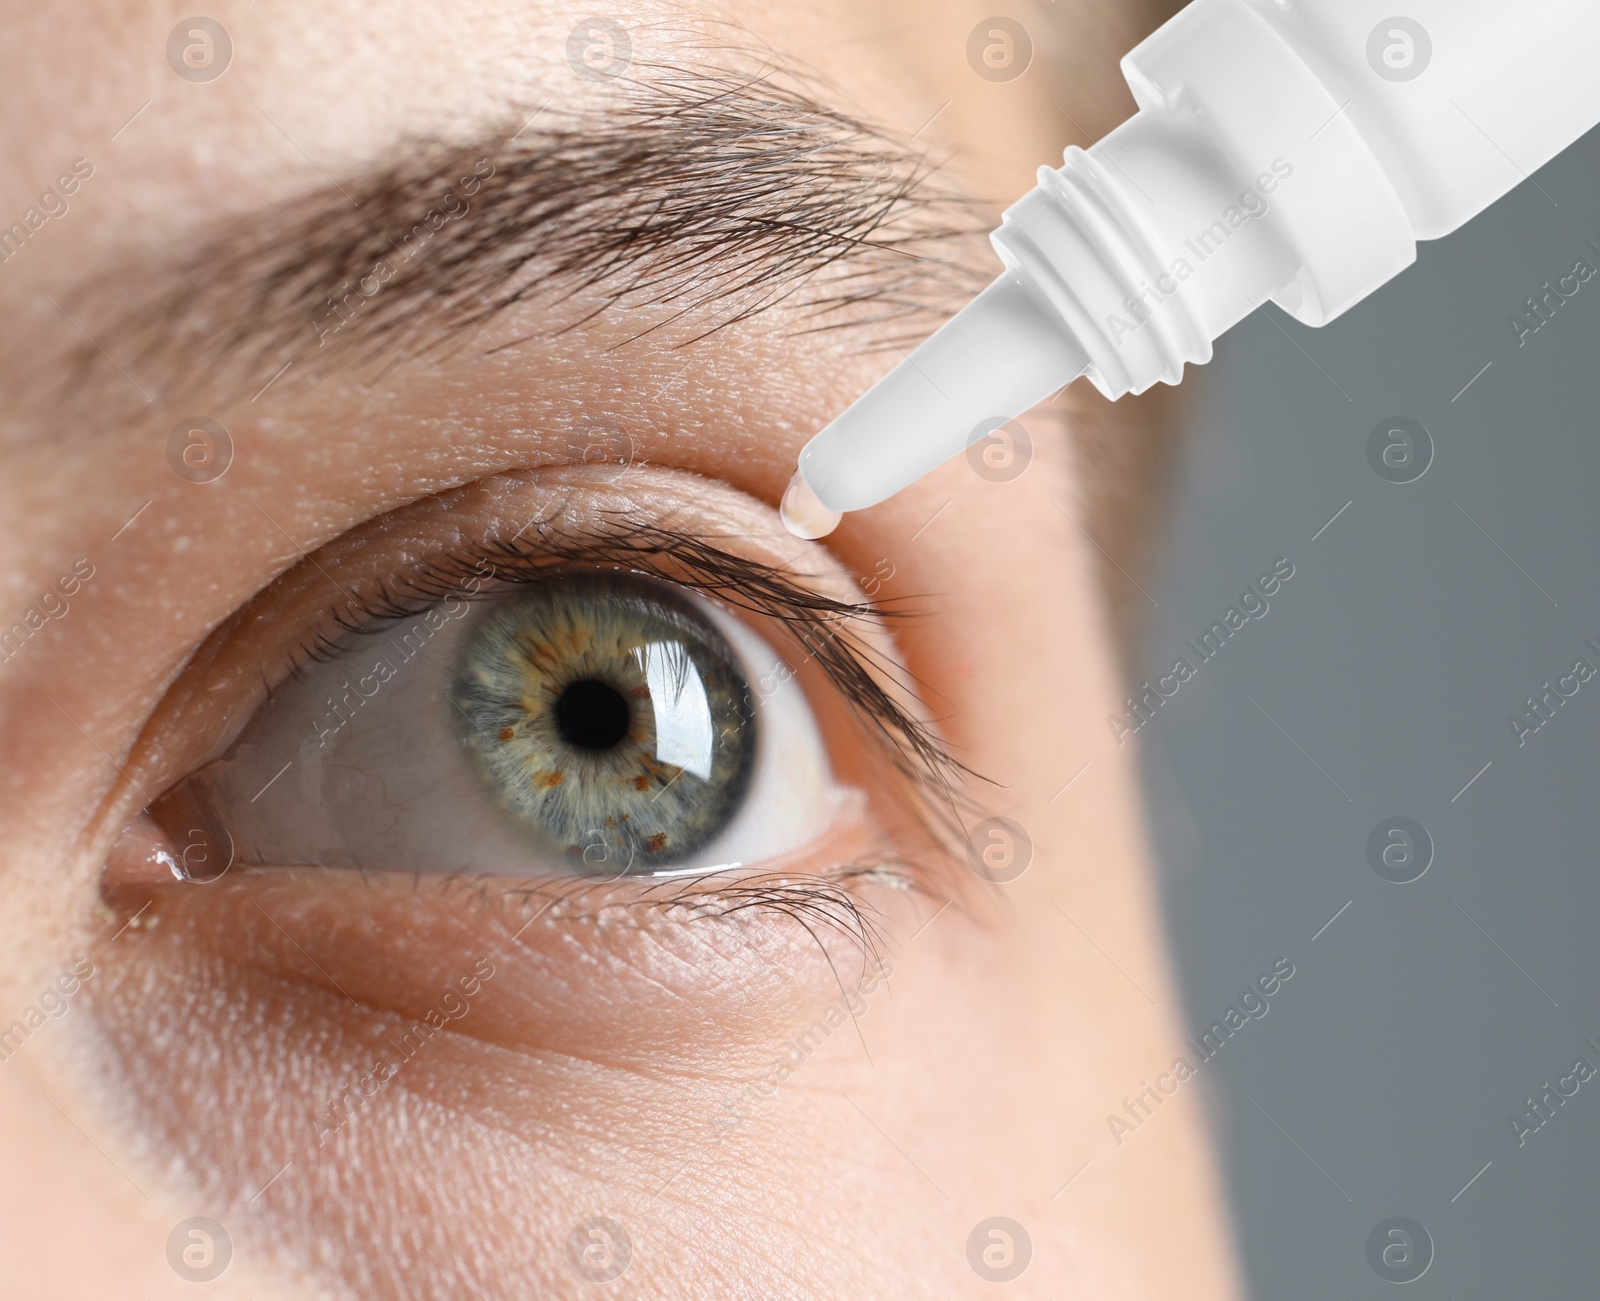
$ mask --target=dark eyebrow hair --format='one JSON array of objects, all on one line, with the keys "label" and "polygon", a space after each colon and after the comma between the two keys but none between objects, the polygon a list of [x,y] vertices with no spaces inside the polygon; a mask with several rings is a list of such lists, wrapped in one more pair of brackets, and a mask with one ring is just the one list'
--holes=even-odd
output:
[{"label": "dark eyebrow hair", "polygon": [[747,72],[720,66],[658,65],[634,69],[605,110],[545,111],[468,144],[410,142],[383,165],[203,234],[176,254],[92,283],[85,293],[114,305],[109,325],[81,348],[73,384],[114,355],[144,390],[241,389],[298,362],[301,377],[338,361],[393,362],[467,337],[486,342],[485,322],[515,305],[537,299],[551,306],[550,334],[581,327],[597,315],[620,308],[651,308],[632,337],[666,332],[670,346],[685,346],[784,301],[798,307],[796,329],[867,327],[870,340],[884,345],[920,335],[983,282],[962,242],[988,228],[978,207],[943,182],[925,150],[829,105],[815,80],[767,61]]}]

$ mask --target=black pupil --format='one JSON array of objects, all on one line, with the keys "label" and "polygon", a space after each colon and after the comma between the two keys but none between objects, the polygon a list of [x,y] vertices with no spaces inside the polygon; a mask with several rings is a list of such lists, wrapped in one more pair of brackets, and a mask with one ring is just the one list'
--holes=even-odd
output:
[{"label": "black pupil", "polygon": [[555,706],[556,722],[561,735],[567,742],[577,747],[597,751],[611,749],[627,735],[631,715],[627,700],[611,686],[597,680],[579,680],[567,686]]}]

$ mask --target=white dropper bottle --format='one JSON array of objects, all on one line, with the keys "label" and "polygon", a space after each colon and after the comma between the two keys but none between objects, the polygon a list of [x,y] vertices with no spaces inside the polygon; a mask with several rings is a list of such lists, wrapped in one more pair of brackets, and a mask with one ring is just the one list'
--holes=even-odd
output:
[{"label": "white dropper bottle", "polygon": [[1269,299],[1305,325],[1321,325],[1337,317],[1415,261],[1417,241],[1449,235],[1600,121],[1600,0],[1409,0],[1411,16],[1393,17],[1389,0],[1195,0],[1123,58],[1121,66],[1140,111],[1089,149],[1068,148],[1061,168],[1040,168],[1038,186],[1009,208],[991,238],[1006,268],[995,281],[807,444],[784,500],[784,520],[800,536],[823,536],[848,512],[878,503],[1081,375],[1110,399],[1181,379],[1184,364],[1209,361],[1214,339]]}]

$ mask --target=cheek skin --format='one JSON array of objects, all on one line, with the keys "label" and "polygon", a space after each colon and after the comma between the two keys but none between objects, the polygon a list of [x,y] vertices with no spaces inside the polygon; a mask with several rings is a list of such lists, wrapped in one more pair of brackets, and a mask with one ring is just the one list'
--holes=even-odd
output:
[{"label": "cheek skin", "polygon": [[[772,1234],[773,1199],[801,1189],[825,1207],[851,1175],[838,1168],[809,1090],[835,1087],[861,1073],[859,1039],[827,1020],[842,993],[884,1005],[886,994],[862,952],[839,941],[828,952],[785,916],[689,917],[631,903],[598,904],[594,886],[543,912],[529,900],[485,902],[478,883],[431,883],[267,870],[166,892],[123,939],[95,954],[104,972],[92,995],[94,1032],[113,1079],[111,1109],[149,1144],[181,1161],[183,1175],[224,1217],[239,1247],[293,1272],[310,1267],[324,1242],[341,1244],[332,1270],[361,1297],[565,1294],[572,1281],[561,1255],[570,1227],[598,1209],[626,1220],[641,1258],[629,1282],[644,1295],[705,1295],[706,1270],[732,1269],[782,1290],[785,1269],[802,1267],[807,1251]],[[786,1095],[773,1093],[772,1063],[797,1060]],[[790,1152],[793,1125],[803,1124],[808,1150]]]},{"label": "cheek skin", "polygon": [[[935,589],[936,635],[909,634],[903,642],[911,672],[948,693],[931,701],[958,755],[992,783],[972,790],[980,805],[967,822],[994,813],[1022,822],[1033,843],[1033,861],[1021,878],[992,892],[998,920],[993,947],[941,919],[907,947],[897,966],[895,1001],[907,1016],[903,1058],[938,1080],[938,1142],[913,1152],[923,1167],[971,1172],[975,1188],[964,1229],[988,1215],[1010,1214],[1034,1230],[1035,1264],[1024,1279],[1040,1290],[1063,1280],[1069,1295],[1226,1297],[1236,1289],[1220,1190],[1207,1152],[1198,1089],[1179,1094],[1128,1144],[1113,1144],[1105,1120],[1128,1092],[1179,1055],[1183,1037],[1141,826],[1133,748],[1116,746],[1105,724],[1120,695],[1092,555],[1066,512],[1078,506],[1073,476],[1057,461],[1062,447],[1036,438],[1036,464],[1012,483],[984,483],[959,459],[869,515],[877,543],[898,565],[894,594]],[[906,1080],[906,1096],[931,1104],[923,1080]],[[1144,1250],[1141,1234],[1159,1232],[1163,1250]],[[1073,1187],[1053,1197],[1086,1160],[1091,1163]]]}]

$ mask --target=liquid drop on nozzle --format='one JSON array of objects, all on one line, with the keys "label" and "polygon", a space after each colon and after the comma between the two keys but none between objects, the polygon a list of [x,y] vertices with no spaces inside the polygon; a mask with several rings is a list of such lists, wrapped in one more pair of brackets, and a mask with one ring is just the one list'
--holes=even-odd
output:
[{"label": "liquid drop on nozzle", "polygon": [[835,530],[842,519],[842,512],[831,510],[820,501],[798,469],[786,488],[781,501],[780,514],[783,523],[790,533],[802,539],[813,540],[826,536]]}]

